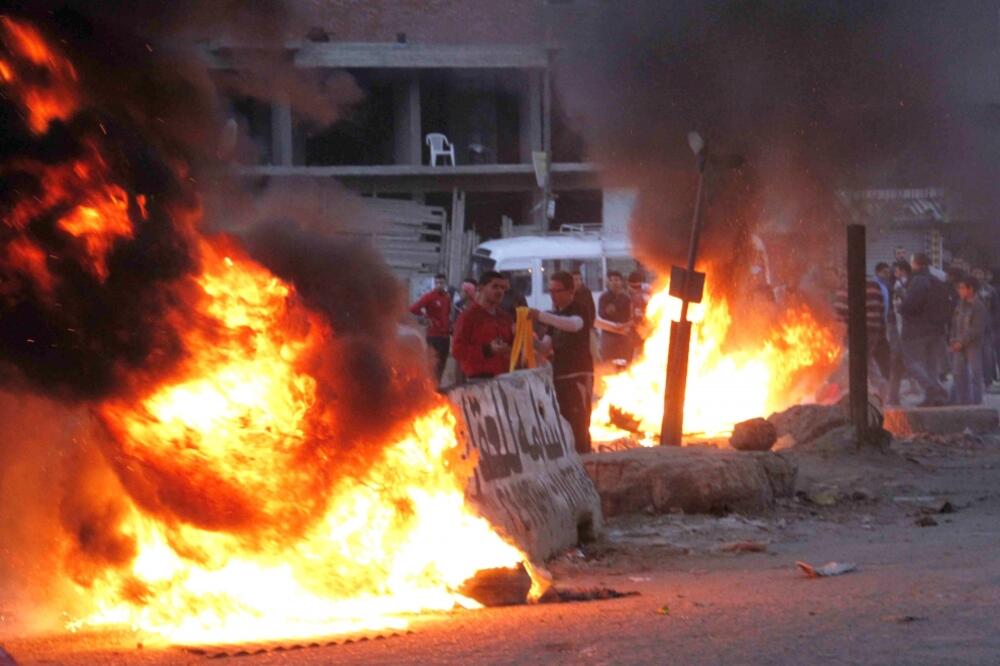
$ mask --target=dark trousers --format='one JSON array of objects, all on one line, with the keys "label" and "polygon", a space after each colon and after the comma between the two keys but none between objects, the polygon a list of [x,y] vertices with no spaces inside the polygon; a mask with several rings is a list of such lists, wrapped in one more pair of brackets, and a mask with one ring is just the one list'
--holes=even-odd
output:
[{"label": "dark trousers", "polygon": [[977,405],[982,403],[984,382],[982,361],[983,355],[983,350],[981,346],[976,344],[957,352],[952,352],[953,391],[954,403],[964,405]]},{"label": "dark trousers", "polygon": [[450,344],[450,337],[446,336],[427,336],[426,341],[429,347],[434,350],[436,355],[434,376],[436,381],[440,382],[449,354]]},{"label": "dark trousers", "polygon": [[907,373],[918,383],[924,392],[926,401],[946,401],[948,396],[947,392],[938,380],[938,358],[943,347],[942,337],[934,334],[915,338],[903,339],[900,344]]},{"label": "dark trousers", "polygon": [[555,390],[561,414],[568,422],[572,431],[577,452],[581,454],[590,453],[592,449],[589,431],[593,385],[593,373],[582,373],[554,379]]}]

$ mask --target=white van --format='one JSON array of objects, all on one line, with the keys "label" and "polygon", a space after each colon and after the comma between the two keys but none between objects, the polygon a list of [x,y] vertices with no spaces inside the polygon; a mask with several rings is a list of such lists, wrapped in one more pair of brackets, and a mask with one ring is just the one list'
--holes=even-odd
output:
[{"label": "white van", "polygon": [[642,267],[631,255],[630,241],[624,236],[604,236],[595,232],[566,230],[546,235],[512,237],[483,242],[473,251],[472,268],[475,278],[489,270],[496,270],[508,276],[512,288],[524,296],[529,306],[541,310],[548,310],[552,308],[546,275],[562,270],[567,271],[579,270],[595,301],[606,288],[605,279],[608,270],[618,270],[627,281],[629,273]]}]

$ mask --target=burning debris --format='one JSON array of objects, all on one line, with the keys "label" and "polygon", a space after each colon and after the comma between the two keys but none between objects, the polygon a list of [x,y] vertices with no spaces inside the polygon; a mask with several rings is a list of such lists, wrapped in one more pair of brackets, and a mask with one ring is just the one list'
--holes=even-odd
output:
[{"label": "burning debris", "polygon": [[[728,436],[736,423],[777,411],[811,398],[840,360],[841,347],[834,329],[824,325],[806,305],[793,305],[780,309],[770,303],[766,308],[774,317],[744,317],[744,325],[758,333],[749,337],[745,331],[734,331],[728,299],[708,290],[703,303],[692,306],[690,318],[694,322],[684,418],[686,433],[708,437]],[[595,441],[608,441],[639,433],[643,444],[651,445],[658,440],[663,411],[663,394],[669,343],[669,323],[678,317],[680,301],[668,295],[669,286],[662,286],[652,298],[646,312],[651,331],[643,345],[642,355],[623,372],[602,377],[602,396],[592,414],[591,431]]]},{"label": "burning debris", "polygon": [[[66,44],[21,17],[0,17],[0,120],[6,139],[0,155],[4,225],[0,237],[0,353],[8,386],[29,388],[91,422],[61,455],[81,466],[67,475],[78,498],[52,497],[65,514],[49,545],[68,592],[51,604],[71,613],[73,628],[125,624],[177,642],[212,642],[285,638],[404,627],[404,613],[477,604],[459,589],[481,569],[517,567],[525,558],[465,503],[464,487],[471,466],[459,450],[451,407],[434,393],[419,363],[396,350],[390,312],[342,322],[331,316],[316,285],[289,280],[252,259],[235,239],[202,231],[198,190],[184,151],[131,116],[127,107],[90,96],[86,73],[64,54]],[[272,255],[268,263],[280,271],[284,261]]]}]

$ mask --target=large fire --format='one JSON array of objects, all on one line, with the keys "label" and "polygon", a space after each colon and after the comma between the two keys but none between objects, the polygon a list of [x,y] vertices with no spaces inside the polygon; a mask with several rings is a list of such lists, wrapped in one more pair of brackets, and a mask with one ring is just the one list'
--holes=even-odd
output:
[{"label": "large fire", "polygon": [[[404,625],[404,613],[477,605],[458,591],[479,569],[518,566],[525,558],[465,502],[464,487],[472,468],[457,443],[455,414],[442,398],[428,398],[426,408],[369,450],[363,461],[345,456],[336,408],[322,400],[323,369],[331,367],[337,338],[323,316],[307,307],[293,287],[250,259],[231,238],[200,234],[193,220],[178,222],[196,258],[198,272],[187,283],[162,285],[174,304],[156,325],[166,340],[176,335],[182,350],[174,364],[120,369],[127,387],[91,407],[111,443],[104,449],[121,482],[123,511],[115,527],[127,546],[124,561],[72,575],[87,601],[71,627],[124,624],[179,642],[217,642],[307,636]],[[98,286],[113,276],[112,254],[148,224],[147,196],[118,182],[101,143],[101,132],[93,132],[69,161],[27,160],[13,166],[37,181],[39,195],[22,198],[5,212],[4,265],[13,287],[46,299],[60,286],[52,262],[65,260],[44,251],[31,224],[37,217],[57,216],[46,230]],[[28,23],[0,17],[0,34],[7,54],[0,58],[0,87],[20,106],[30,133],[43,138],[54,123],[70,120],[87,104],[75,68]]]},{"label": "large fire", "polygon": [[[841,354],[841,347],[831,328],[820,325],[806,305],[784,308],[774,321],[754,322],[763,332],[750,344],[726,345],[733,319],[726,299],[708,290],[702,303],[690,307],[689,318],[693,323],[684,416],[684,433],[696,437],[713,438],[729,434],[736,423],[771,413],[808,399],[835,366]],[[663,412],[663,398],[670,337],[670,322],[680,319],[680,301],[670,295],[667,283],[652,296],[647,309],[648,333],[640,356],[623,372],[602,376],[601,397],[592,413],[591,434],[596,443],[639,435],[640,443],[648,446],[658,442]],[[629,421],[624,428],[616,425],[612,409]]]}]

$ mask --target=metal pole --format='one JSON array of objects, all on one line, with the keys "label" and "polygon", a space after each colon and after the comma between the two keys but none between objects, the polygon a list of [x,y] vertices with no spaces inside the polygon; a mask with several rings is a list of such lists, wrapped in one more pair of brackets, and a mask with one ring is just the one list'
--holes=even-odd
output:
[{"label": "metal pole", "polygon": [[689,306],[688,295],[690,286],[689,282],[695,266],[700,230],[701,209],[704,190],[706,155],[704,151],[698,156],[699,174],[688,251],[687,269],[683,278],[679,321],[671,323],[664,398],[664,410],[661,424],[660,445],[681,446],[683,431],[683,415],[686,393],[686,387],[691,331],[691,323],[687,319]]},{"label": "metal pole", "polygon": [[847,226],[847,258],[848,324],[850,401],[850,416],[856,432],[859,447],[868,439],[868,380],[867,373],[868,351],[866,312],[866,244],[865,225],[852,224]]},{"label": "metal pole", "polygon": [[543,72],[542,109],[543,116],[542,123],[543,152],[545,156],[546,164],[540,220],[541,232],[546,232],[549,227],[548,211],[552,197],[552,189],[551,185],[552,173],[551,169],[552,163],[552,92],[551,69],[553,52],[551,48],[546,48],[546,65]]}]

